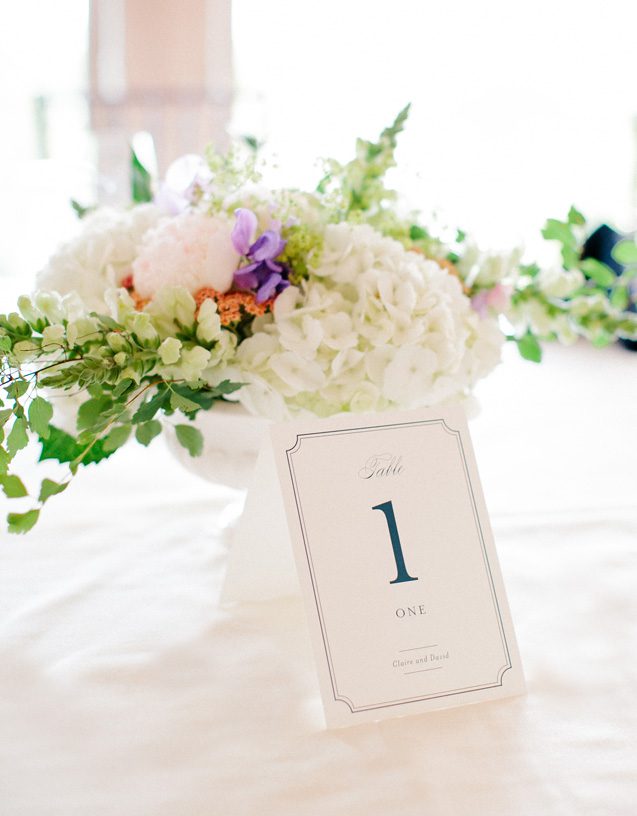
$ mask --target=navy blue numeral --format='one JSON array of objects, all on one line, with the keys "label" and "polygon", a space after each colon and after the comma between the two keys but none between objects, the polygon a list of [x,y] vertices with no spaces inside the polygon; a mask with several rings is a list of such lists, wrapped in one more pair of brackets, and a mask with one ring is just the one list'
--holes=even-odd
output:
[{"label": "navy blue numeral", "polygon": [[397,569],[397,577],[388,583],[393,584],[418,580],[418,578],[410,576],[406,567],[400,539],[398,531],[392,502],[388,501],[371,508],[374,510],[380,510],[385,516],[388,527],[395,561]]}]

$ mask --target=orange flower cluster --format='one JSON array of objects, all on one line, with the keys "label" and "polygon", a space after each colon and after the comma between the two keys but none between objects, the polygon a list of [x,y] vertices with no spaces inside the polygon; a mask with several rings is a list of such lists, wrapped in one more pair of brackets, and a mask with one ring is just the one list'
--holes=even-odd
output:
[{"label": "orange flower cluster", "polygon": [[207,299],[212,299],[216,302],[222,326],[228,326],[237,322],[246,315],[260,316],[270,311],[274,298],[260,304],[256,302],[255,294],[251,292],[233,292],[221,293],[209,287],[204,287],[196,292],[194,296],[198,311],[203,302]]},{"label": "orange flower cluster", "polygon": [[[216,302],[222,325],[229,326],[240,321],[245,315],[260,316],[271,310],[274,298],[262,303],[257,303],[255,294],[251,292],[235,292],[221,293],[211,287],[204,287],[197,291],[194,296],[198,313],[203,302],[207,299],[211,299]],[[142,311],[151,299],[141,297],[134,288],[132,276],[127,276],[120,284],[127,289],[134,302],[135,307],[138,311]]]},{"label": "orange flower cluster", "polygon": [[143,298],[134,290],[128,292],[132,298],[134,302],[135,308],[138,311],[142,311],[145,307],[150,301],[150,298]]}]

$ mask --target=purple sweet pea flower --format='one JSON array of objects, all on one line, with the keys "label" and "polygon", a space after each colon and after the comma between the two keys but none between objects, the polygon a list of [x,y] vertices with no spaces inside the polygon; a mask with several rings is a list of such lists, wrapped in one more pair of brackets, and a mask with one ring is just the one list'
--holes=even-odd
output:
[{"label": "purple sweet pea flower", "polygon": [[244,208],[240,208],[235,211],[236,222],[233,228],[231,236],[233,245],[238,254],[244,256],[248,256],[251,245],[251,237],[255,233],[257,226],[257,217],[251,210]]},{"label": "purple sweet pea flower", "polygon": [[236,271],[234,275],[234,283],[239,289],[256,291],[256,302],[262,303],[278,294],[289,285],[287,268],[282,264],[276,263],[276,259],[283,251],[287,242],[281,238],[279,225],[273,224],[271,229],[267,230],[251,244],[251,239],[257,229],[257,217],[253,212],[245,208],[239,208],[234,212],[237,220],[232,231],[232,240],[235,250],[250,262]]},{"label": "purple sweet pea flower", "polygon": [[249,257],[258,262],[271,262],[282,252],[285,247],[286,242],[281,239],[280,233],[273,230],[267,230],[253,243],[249,250]]}]

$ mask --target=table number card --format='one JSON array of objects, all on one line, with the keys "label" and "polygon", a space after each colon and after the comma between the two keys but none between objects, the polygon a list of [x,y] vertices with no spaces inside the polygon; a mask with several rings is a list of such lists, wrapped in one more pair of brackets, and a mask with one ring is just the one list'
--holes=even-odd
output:
[{"label": "table number card", "polygon": [[460,409],[446,409],[283,423],[272,428],[273,447],[300,581],[306,605],[328,725],[339,726],[516,695],[524,691],[523,674],[465,418]]}]

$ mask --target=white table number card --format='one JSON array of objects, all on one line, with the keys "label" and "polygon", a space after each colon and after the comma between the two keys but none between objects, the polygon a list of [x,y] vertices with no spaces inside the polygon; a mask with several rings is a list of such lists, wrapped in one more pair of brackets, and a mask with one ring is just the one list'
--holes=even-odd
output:
[{"label": "white table number card", "polygon": [[344,417],[279,424],[272,428],[272,441],[296,562],[310,626],[327,723],[334,727],[523,694],[524,680],[509,611],[465,418],[458,408]]}]

